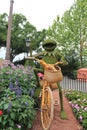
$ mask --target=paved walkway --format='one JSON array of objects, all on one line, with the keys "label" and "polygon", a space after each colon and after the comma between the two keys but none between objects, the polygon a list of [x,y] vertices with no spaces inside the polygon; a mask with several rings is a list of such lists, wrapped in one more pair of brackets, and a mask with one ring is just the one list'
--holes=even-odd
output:
[{"label": "paved walkway", "polygon": [[[68,118],[69,119],[63,120],[60,118],[60,103],[59,101],[59,105],[54,107],[54,117],[50,130],[83,130],[79,123],[75,117],[73,113],[72,109],[69,104],[68,101],[65,96],[63,96],[64,106],[64,110],[66,111]],[[33,128],[30,130],[42,130],[42,128],[40,118],[40,113],[38,110],[37,113],[36,120],[35,120]],[[58,91],[53,91],[54,100],[58,98]]]}]

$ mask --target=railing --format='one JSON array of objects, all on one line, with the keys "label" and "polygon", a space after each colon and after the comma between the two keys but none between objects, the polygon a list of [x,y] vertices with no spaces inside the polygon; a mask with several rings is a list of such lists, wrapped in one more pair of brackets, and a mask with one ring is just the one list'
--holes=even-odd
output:
[{"label": "railing", "polygon": [[62,85],[62,89],[66,90],[67,89],[78,90],[79,91],[86,92],[87,94],[87,79],[71,79],[66,76],[65,76],[62,81],[63,82],[60,82],[61,87]]}]

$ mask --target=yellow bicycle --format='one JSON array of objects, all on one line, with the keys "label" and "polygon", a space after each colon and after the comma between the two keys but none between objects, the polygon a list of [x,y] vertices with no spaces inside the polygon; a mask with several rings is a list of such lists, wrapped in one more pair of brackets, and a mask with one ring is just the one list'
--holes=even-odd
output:
[{"label": "yellow bicycle", "polygon": [[44,68],[44,79],[39,81],[41,82],[40,83],[42,87],[41,98],[41,121],[43,130],[49,130],[50,127],[53,119],[54,113],[54,104],[52,90],[51,88],[53,83],[55,83],[61,81],[63,78],[62,71],[61,73],[61,69],[58,65],[57,67],[58,64],[62,64],[62,62],[58,62],[54,64],[48,64],[46,63],[42,60],[37,59],[33,57],[29,57],[28,59],[30,59],[37,60]]}]

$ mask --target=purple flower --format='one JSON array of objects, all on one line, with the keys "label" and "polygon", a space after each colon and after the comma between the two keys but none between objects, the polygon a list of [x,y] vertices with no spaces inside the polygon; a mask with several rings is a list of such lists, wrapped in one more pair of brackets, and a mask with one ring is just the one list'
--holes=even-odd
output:
[{"label": "purple flower", "polygon": [[22,87],[18,87],[16,91],[17,97],[19,98],[22,94]]},{"label": "purple flower", "polygon": [[14,70],[18,68],[13,64],[11,64],[12,69],[14,69]]},{"label": "purple flower", "polygon": [[24,69],[24,66],[22,65],[18,65],[16,66],[20,69]]},{"label": "purple flower", "polygon": [[80,109],[80,108],[78,104],[76,104],[72,107],[75,108],[78,112]]},{"label": "purple flower", "polygon": [[80,115],[78,118],[80,121],[81,123],[83,118],[81,115]]},{"label": "purple flower", "polygon": [[10,90],[13,90],[13,83],[11,81],[9,86]]},{"label": "purple flower", "polygon": [[25,102],[26,107],[28,107],[29,103],[28,105],[28,102]]},{"label": "purple flower", "polygon": [[74,108],[74,104],[73,103],[71,104],[72,108]]}]

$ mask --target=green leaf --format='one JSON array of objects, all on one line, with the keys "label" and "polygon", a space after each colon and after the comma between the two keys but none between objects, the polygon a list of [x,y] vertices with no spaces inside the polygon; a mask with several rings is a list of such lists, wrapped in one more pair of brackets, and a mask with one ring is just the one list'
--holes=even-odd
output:
[{"label": "green leaf", "polygon": [[3,125],[7,124],[7,122],[9,121],[5,120],[1,123],[3,123]]},{"label": "green leaf", "polygon": [[5,115],[4,118],[5,121],[9,116],[10,115]]},{"label": "green leaf", "polygon": [[11,119],[15,119],[16,116],[15,113],[11,113],[10,116],[11,114]]},{"label": "green leaf", "polygon": [[30,123],[28,123],[28,128],[31,128],[32,126],[32,124]]},{"label": "green leaf", "polygon": [[9,104],[4,104],[4,110],[6,110],[8,108]]},{"label": "green leaf", "polygon": [[0,118],[0,122],[2,122],[2,115]]}]

